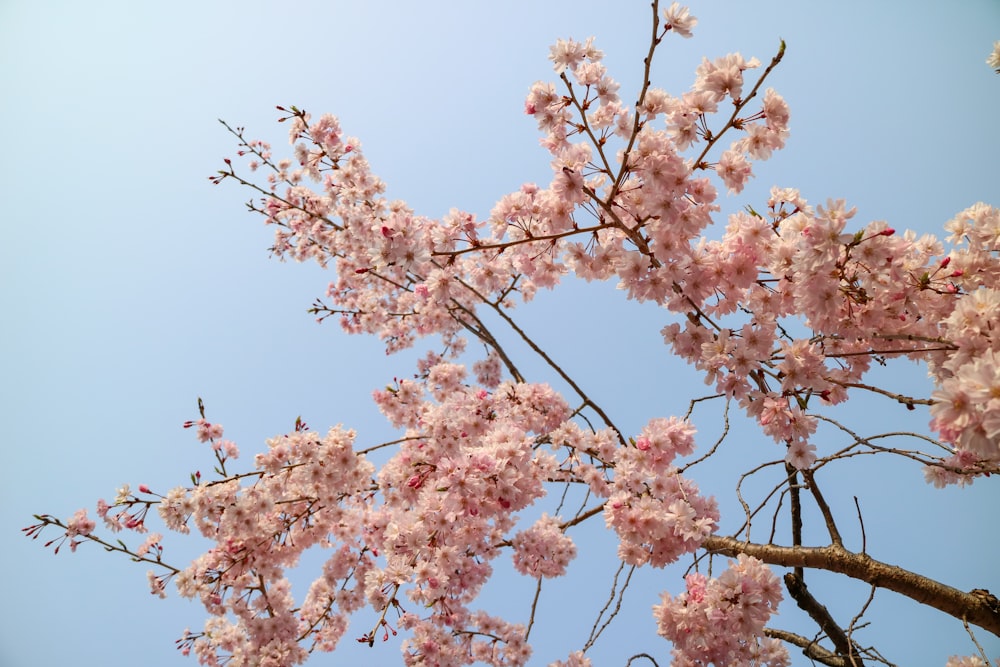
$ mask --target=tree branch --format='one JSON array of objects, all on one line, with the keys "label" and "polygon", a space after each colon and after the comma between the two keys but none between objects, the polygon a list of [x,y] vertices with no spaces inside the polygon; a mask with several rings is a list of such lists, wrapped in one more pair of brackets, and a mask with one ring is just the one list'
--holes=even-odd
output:
[{"label": "tree branch", "polygon": [[993,605],[987,596],[964,592],[918,574],[878,561],[863,553],[853,553],[841,547],[787,547],[744,542],[735,538],[714,535],[707,538],[702,545],[706,551],[731,556],[742,554],[753,556],[769,564],[787,567],[805,567],[838,573],[903,595],[917,602],[930,606],[951,616],[978,626],[1000,637],[1000,605]]},{"label": "tree branch", "polygon": [[830,667],[850,667],[844,658],[827,650],[814,641],[788,631],[770,628],[765,628],[764,634],[768,637],[780,640],[802,648],[805,656]]},{"label": "tree branch", "polygon": [[853,648],[851,640],[840,626],[833,618],[828,609],[815,598],[809,591],[801,575],[797,572],[790,572],[783,575],[786,588],[799,607],[812,618],[833,643],[838,656],[846,656],[844,664],[855,664],[853,658],[856,653]]},{"label": "tree branch", "polygon": [[839,547],[843,547],[843,542],[828,504],[819,489],[815,481],[812,470],[803,470],[802,473],[810,491],[814,498],[823,517],[833,545]]}]

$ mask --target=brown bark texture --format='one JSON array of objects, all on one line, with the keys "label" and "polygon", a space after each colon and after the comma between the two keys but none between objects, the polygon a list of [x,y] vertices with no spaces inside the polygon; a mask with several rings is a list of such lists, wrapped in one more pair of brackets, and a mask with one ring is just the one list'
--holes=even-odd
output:
[{"label": "brown bark texture", "polygon": [[834,545],[823,547],[791,547],[745,542],[732,537],[710,536],[701,547],[710,552],[734,557],[741,553],[753,556],[768,564],[796,568],[801,567],[838,573],[895,592],[1000,636],[1000,601],[986,590],[981,589],[965,592],[896,566],[880,562],[863,553],[856,553]]}]

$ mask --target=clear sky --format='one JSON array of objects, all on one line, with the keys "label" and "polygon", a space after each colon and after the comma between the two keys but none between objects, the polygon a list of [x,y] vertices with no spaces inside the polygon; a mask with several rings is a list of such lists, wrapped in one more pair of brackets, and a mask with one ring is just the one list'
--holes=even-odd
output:
[{"label": "clear sky", "polygon": [[[636,89],[649,32],[648,3],[581,0],[404,3],[234,0],[156,2],[3,0],[0,4],[0,188],[4,205],[0,271],[3,364],[0,400],[7,475],[0,490],[4,615],[0,628],[0,666],[77,665],[195,665],[172,650],[175,637],[204,620],[200,608],[179,599],[151,600],[143,568],[89,548],[56,556],[19,535],[35,512],[68,516],[127,482],[168,489],[211,461],[180,423],[195,416],[198,395],[248,457],[301,416],[317,430],[345,421],[373,443],[389,433],[368,395],[396,375],[413,372],[409,358],[385,358],[377,342],[346,337],[332,324],[318,326],[305,311],[331,278],[316,266],[282,264],[267,258],[272,233],[242,207],[249,193],[207,181],[235,145],[215,119],[222,118],[282,147],[286,131],[275,123],[277,103],[338,114],[347,133],[359,136],[374,170],[388,183],[390,197],[407,200],[420,214],[439,216],[454,206],[486,215],[496,199],[527,181],[548,182],[550,167],[522,101],[533,81],[553,79],[547,48],[557,37],[595,38],[623,92]],[[666,41],[653,76],[675,95],[687,89],[700,58],[736,51],[768,61],[784,37],[789,52],[770,82],[792,106],[792,133],[788,147],[762,166],[751,188],[722,202],[725,212],[762,203],[771,184],[798,187],[813,204],[842,196],[858,207],[859,220],[888,219],[893,226],[931,232],[977,200],[1000,205],[996,157],[1000,151],[1000,79],[983,62],[1000,34],[1000,3],[994,0],[883,2],[705,2],[691,5],[700,20],[694,39]],[[670,360],[657,334],[665,314],[626,303],[611,289],[572,287],[523,311],[529,322],[610,409],[636,428],[653,416],[683,413],[688,393],[702,391],[699,378]],[[915,466],[846,467],[843,498],[860,497],[870,553],[962,588],[1000,589],[995,569],[997,485],[939,491],[926,487]],[[882,592],[871,609],[876,630],[865,637],[898,664],[942,665],[948,654],[973,651],[960,624]],[[649,608],[658,589],[680,590],[680,570],[669,569],[646,580],[631,612],[595,658],[620,666],[635,651],[667,655],[668,645],[652,635]],[[538,665],[564,656],[578,630],[566,601],[548,609],[549,625],[536,635]],[[926,420],[868,398],[853,414],[863,427],[925,428]],[[395,645],[360,651],[348,641],[344,655],[318,655],[315,664],[399,664]],[[838,586],[827,603],[847,620],[865,600],[864,587]],[[575,572],[603,596],[609,572],[596,575],[599,559],[582,551]],[[731,511],[733,478],[696,478]],[[920,371],[901,366],[885,376],[890,382],[920,383]],[[719,420],[706,413],[697,416],[707,443]],[[775,625],[795,628],[797,611],[788,603]],[[1000,654],[998,639],[978,634],[993,656]],[[770,446],[747,431],[747,448]],[[167,554],[192,555],[169,540]]]}]

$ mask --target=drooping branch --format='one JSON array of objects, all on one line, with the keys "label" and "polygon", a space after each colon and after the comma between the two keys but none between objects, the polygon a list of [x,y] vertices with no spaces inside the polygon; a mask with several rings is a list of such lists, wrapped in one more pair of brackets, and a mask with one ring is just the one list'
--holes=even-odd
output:
[{"label": "drooping branch", "polygon": [[[925,399],[915,398],[863,383],[857,382],[834,382],[846,388],[855,388],[862,389],[886,396],[911,409],[916,405],[934,405],[933,399]],[[836,356],[834,355],[827,355],[830,357]],[[925,352],[929,350],[919,350]],[[947,348],[937,348],[940,349],[949,349]]]},{"label": "drooping branch", "polygon": [[628,667],[632,665],[633,661],[640,659],[644,659],[648,660],[652,663],[654,667],[658,667],[658,663],[656,661],[653,657],[646,653],[640,653],[630,657],[625,667]]},{"label": "drooping branch", "polygon": [[845,658],[824,648],[814,641],[788,631],[770,628],[765,628],[765,635],[802,648],[805,656],[829,667],[849,667]]},{"label": "drooping branch", "polygon": [[618,569],[614,575],[610,592],[607,600],[595,619],[588,639],[583,648],[584,653],[590,649],[605,630],[618,615],[621,610],[624,595],[629,586],[632,575],[636,569],[635,565],[631,566],[626,573],[624,582],[619,588],[619,577],[625,569],[626,563],[621,561]]},{"label": "drooping branch", "polygon": [[833,643],[839,656],[849,656],[847,664],[852,664],[855,653],[851,640],[840,626],[833,618],[828,609],[815,598],[809,591],[801,575],[797,572],[790,572],[783,575],[786,588],[799,607],[807,613],[830,639]]},{"label": "drooping branch", "polygon": [[917,602],[930,606],[958,619],[963,619],[1000,637],[1000,605],[991,601],[997,599],[991,595],[968,593],[899,567],[880,562],[863,553],[854,553],[838,546],[814,547],[789,547],[759,544],[741,541],[735,538],[713,535],[706,539],[701,547],[712,553],[735,556],[741,553],[753,556],[769,564],[795,568],[804,567],[835,572],[903,595]]}]

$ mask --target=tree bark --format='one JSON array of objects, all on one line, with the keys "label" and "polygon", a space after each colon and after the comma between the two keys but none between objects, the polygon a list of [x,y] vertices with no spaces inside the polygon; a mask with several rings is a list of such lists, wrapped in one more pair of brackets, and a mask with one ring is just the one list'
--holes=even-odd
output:
[{"label": "tree bark", "polygon": [[863,553],[854,553],[834,545],[823,547],[787,547],[744,542],[734,538],[714,535],[706,539],[701,547],[712,553],[735,556],[741,553],[753,556],[769,564],[790,567],[802,567],[839,573],[865,582],[877,587],[888,589],[975,625],[1000,637],[1000,601],[986,590],[978,589],[967,593],[904,569],[878,561]]}]

